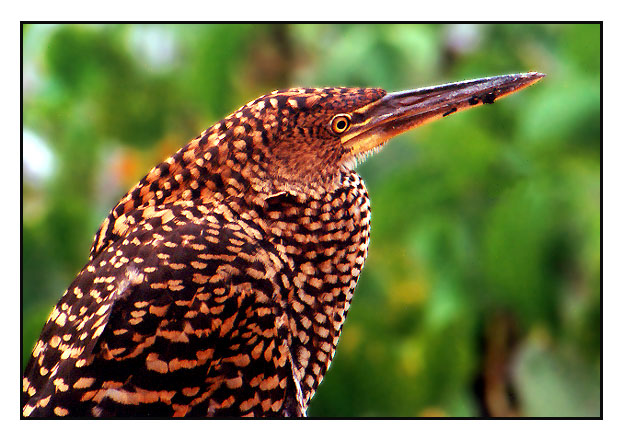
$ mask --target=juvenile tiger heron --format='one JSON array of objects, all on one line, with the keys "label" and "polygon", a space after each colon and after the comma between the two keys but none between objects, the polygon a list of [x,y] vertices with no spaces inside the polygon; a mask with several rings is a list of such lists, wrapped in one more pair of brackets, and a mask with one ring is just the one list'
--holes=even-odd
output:
[{"label": "juvenile tiger heron", "polygon": [[534,72],[493,77],[393,93],[371,88],[300,88],[276,91],[252,101],[211,127],[152,170],[119,201],[96,233],[88,261],[50,314],[23,377],[22,416],[121,417],[218,416],[303,416],[333,357],[353,293],[367,255],[371,213],[366,188],[354,168],[357,162],[397,135],[422,124],[480,104],[488,104],[538,81],[544,74]]}]

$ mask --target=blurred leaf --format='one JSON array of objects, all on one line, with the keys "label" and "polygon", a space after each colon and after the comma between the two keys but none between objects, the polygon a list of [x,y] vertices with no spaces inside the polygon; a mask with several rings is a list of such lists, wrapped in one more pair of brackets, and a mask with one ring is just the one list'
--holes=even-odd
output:
[{"label": "blurred leaf", "polygon": [[[530,111],[526,112],[521,132],[526,134],[525,141],[528,145],[546,152],[559,148],[591,148],[595,143],[599,135],[600,89],[599,83],[590,78],[576,78],[572,77],[565,80],[560,76],[549,76],[545,82],[545,88],[539,91],[539,99],[535,100]],[[560,139],[569,139],[573,144],[561,144]],[[550,82],[561,83],[556,85],[548,84]]]},{"label": "blurred leaf", "polygon": [[596,374],[597,368],[591,369],[578,357],[571,355],[564,355],[558,351],[553,352],[534,340],[529,340],[518,356],[514,368],[514,376],[525,415],[537,417],[600,417],[600,386]]}]

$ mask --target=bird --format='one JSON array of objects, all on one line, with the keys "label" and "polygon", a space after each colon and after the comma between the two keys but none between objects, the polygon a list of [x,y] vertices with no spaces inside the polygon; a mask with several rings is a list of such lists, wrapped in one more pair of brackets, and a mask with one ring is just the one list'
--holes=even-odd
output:
[{"label": "bird", "polygon": [[482,104],[488,104],[539,81],[545,74],[531,72],[489,77],[390,93],[380,88],[333,87],[280,89],[253,100],[205,131],[154,168],[119,200],[97,231],[86,263],[49,315],[22,377],[21,417],[124,418],[215,417],[303,417],[332,360],[367,255],[370,236],[371,206],[364,183],[354,168],[392,138],[415,127]]}]

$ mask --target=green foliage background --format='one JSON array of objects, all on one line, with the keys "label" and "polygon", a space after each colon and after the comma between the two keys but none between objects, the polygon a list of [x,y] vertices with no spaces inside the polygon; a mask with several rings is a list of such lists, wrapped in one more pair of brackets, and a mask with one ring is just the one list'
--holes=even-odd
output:
[{"label": "green foliage background", "polygon": [[370,252],[334,361],[309,410],[310,416],[599,416],[601,340],[600,156],[601,152],[600,26],[591,24],[375,25],[305,24],[307,25],[24,25],[23,30],[23,116],[24,120],[22,298],[24,364],[49,312],[87,258],[93,234],[116,201],[153,166],[240,105],[270,90],[292,86],[348,85],[381,87],[391,91],[497,74],[535,70],[549,74],[542,82],[493,106],[485,106],[447,118],[395,139],[359,169],[368,186],[373,210]]}]

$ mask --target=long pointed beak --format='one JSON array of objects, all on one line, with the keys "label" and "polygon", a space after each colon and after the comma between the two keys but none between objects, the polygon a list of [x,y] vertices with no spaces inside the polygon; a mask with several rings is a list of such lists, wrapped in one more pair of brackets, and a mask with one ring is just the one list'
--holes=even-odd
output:
[{"label": "long pointed beak", "polygon": [[391,93],[351,113],[351,126],[341,137],[341,142],[357,157],[381,145],[394,136],[431,121],[465,109],[483,104],[490,104],[500,98],[520,90],[540,80],[546,75],[536,72],[497,76]]}]

